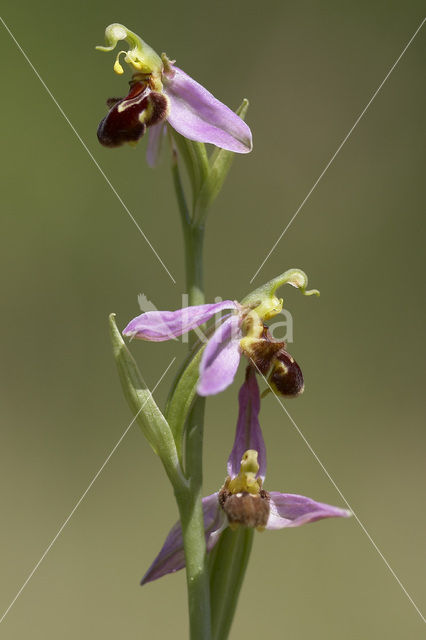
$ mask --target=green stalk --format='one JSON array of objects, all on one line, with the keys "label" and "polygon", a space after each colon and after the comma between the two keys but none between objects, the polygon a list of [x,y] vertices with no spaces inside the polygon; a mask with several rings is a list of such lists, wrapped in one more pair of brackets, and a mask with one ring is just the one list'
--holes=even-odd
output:
[{"label": "green stalk", "polygon": [[192,222],[190,213],[187,204],[180,175],[177,157],[177,153],[173,151],[172,164],[172,172],[174,185],[178,203],[184,237],[185,253],[186,282],[189,299],[189,305],[194,305],[203,304],[205,300],[203,280],[203,259],[204,237],[204,225],[197,225]]},{"label": "green stalk", "polygon": [[[189,299],[189,305],[197,305],[204,304],[205,300],[203,280],[203,261],[204,227],[196,227],[191,224],[185,235],[186,239],[186,262],[187,288]],[[190,347],[197,339],[196,334],[191,334],[190,339]]]},{"label": "green stalk", "polygon": [[[176,498],[180,514],[185,554],[189,615],[191,640],[211,640],[211,630],[209,575],[207,565],[203,514],[202,507],[202,462],[204,411],[205,403],[203,398],[197,397],[188,417],[186,431],[185,464],[185,474],[189,482],[189,489],[182,492],[176,492]],[[203,304],[205,299],[203,281],[203,250],[204,228],[193,225],[186,201],[179,170],[176,153],[173,153],[172,166],[173,179],[180,213],[184,237],[186,277],[189,305]],[[189,347],[191,349],[194,341],[192,335]]]},{"label": "green stalk", "polygon": [[212,628],[212,640],[227,640],[238,601],[239,594],[242,586],[253,542],[254,529],[240,527],[235,532],[228,528],[223,532],[218,543],[211,553],[209,558],[210,576],[211,604]]},{"label": "green stalk", "polygon": [[182,528],[185,553],[188,600],[191,640],[211,640],[211,629],[209,579],[206,558],[206,551],[202,505],[202,456],[204,405],[204,399],[200,399],[194,406],[189,417],[186,434],[186,460],[187,474],[190,484],[189,491],[176,496],[178,504]]}]

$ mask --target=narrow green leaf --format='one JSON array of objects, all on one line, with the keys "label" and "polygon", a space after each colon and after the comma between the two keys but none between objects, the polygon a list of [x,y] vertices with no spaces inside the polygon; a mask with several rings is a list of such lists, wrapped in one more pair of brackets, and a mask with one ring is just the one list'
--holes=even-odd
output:
[{"label": "narrow green leaf", "polygon": [[170,426],[155,402],[151,393],[141,375],[134,359],[124,342],[123,338],[117,328],[115,320],[115,314],[110,314],[109,319],[110,334],[114,356],[125,397],[144,435],[155,452],[161,459],[169,477],[175,487],[180,486],[186,482],[180,467],[175,443]]}]

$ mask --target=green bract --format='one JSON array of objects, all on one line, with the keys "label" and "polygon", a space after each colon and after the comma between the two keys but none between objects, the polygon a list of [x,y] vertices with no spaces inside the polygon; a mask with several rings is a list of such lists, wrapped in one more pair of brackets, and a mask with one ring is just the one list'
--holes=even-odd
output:
[{"label": "green bract", "polygon": [[114,313],[109,316],[110,335],[115,359],[120,379],[124,393],[129,405],[147,440],[155,452],[160,458],[175,489],[187,483],[180,466],[174,438],[170,426],[155,402],[151,393],[144,381],[132,356],[126,346],[121,335],[116,326]]}]

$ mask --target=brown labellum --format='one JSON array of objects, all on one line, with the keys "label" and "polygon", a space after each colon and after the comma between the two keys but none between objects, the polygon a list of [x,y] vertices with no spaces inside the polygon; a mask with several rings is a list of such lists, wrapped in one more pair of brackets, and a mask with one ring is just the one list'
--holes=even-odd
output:
[{"label": "brown labellum", "polygon": [[270,341],[264,338],[243,338],[240,343],[242,352],[250,359],[261,374],[266,375],[270,368],[273,360],[277,354],[283,347],[285,343],[281,342]]},{"label": "brown labellum", "polygon": [[244,492],[233,494],[223,488],[219,494],[219,502],[227,517],[231,527],[238,525],[254,528],[265,529],[269,517],[270,507],[269,503],[270,499],[269,494],[261,489],[259,494],[253,494]]},{"label": "brown labellum", "polygon": [[169,111],[169,101],[167,97],[163,94],[159,92],[152,91],[149,97],[151,112],[149,116],[146,120],[146,127],[152,126],[166,119],[168,115]]},{"label": "brown labellum", "polygon": [[109,112],[99,125],[97,134],[100,144],[109,147],[118,147],[125,143],[135,143],[144,135],[146,128],[167,118],[169,101],[163,93],[152,91],[146,81],[138,82],[132,82],[129,94],[124,98],[110,98],[107,102]]},{"label": "brown labellum", "polygon": [[297,363],[291,355],[283,350],[277,354],[272,371],[269,377],[269,384],[280,394],[287,397],[295,397],[301,394],[304,389],[304,383],[302,371]]},{"label": "brown labellum", "polygon": [[261,374],[266,375],[270,368],[273,361],[277,354],[285,348],[285,342],[275,340],[271,335],[267,327],[264,325],[261,337],[257,338],[243,338],[240,343],[242,352],[250,359]]}]

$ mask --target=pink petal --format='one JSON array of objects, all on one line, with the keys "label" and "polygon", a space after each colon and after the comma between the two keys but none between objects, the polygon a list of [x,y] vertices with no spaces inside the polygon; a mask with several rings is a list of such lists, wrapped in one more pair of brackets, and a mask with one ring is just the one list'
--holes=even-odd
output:
[{"label": "pink petal", "polygon": [[186,307],[172,312],[168,311],[149,311],[138,316],[131,321],[123,331],[123,335],[140,339],[151,341],[163,341],[172,339],[185,333],[194,328],[203,324],[217,313],[225,309],[234,309],[236,305],[233,301],[228,301],[217,303]]},{"label": "pink petal", "polygon": [[239,345],[241,337],[240,326],[240,319],[238,315],[232,315],[218,328],[210,339],[204,351],[200,365],[200,378],[197,390],[198,394],[202,396],[207,396],[216,394],[224,390],[233,382],[238,366],[240,358],[240,354]]},{"label": "pink petal", "polygon": [[259,421],[260,401],[259,389],[255,373],[252,367],[249,367],[246,379],[241,388],[239,394],[239,413],[234,444],[228,460],[227,469],[229,476],[233,477],[237,476],[240,470],[241,460],[243,455],[247,450],[252,449],[258,451],[259,475],[264,482],[266,471],[266,449]]},{"label": "pink petal", "polygon": [[200,142],[211,143],[224,149],[239,153],[249,153],[252,149],[252,137],[250,129],[246,123],[230,109],[216,98],[201,85],[177,67],[173,67],[173,72],[164,77],[165,92],[170,100],[170,113],[167,120],[175,130],[188,139]]},{"label": "pink petal", "polygon": [[351,512],[328,504],[317,502],[305,496],[275,492],[269,492],[270,498],[270,513],[266,529],[281,529],[287,527],[296,527],[307,523],[326,518],[335,517],[347,517],[351,516]]},{"label": "pink petal", "polygon": [[166,131],[164,121],[159,123],[148,128],[148,140],[146,152],[146,157],[147,163],[151,168],[155,168],[158,164],[161,151],[162,143]]},{"label": "pink petal", "polygon": [[[177,522],[170,531],[160,552],[144,576],[141,582],[142,585],[159,578],[169,573],[173,573],[185,567],[185,560],[181,527],[180,522]],[[226,517],[219,505],[218,498],[218,492],[206,497],[202,500],[207,551],[209,552],[215,545],[218,541],[221,533],[227,525]]]}]

